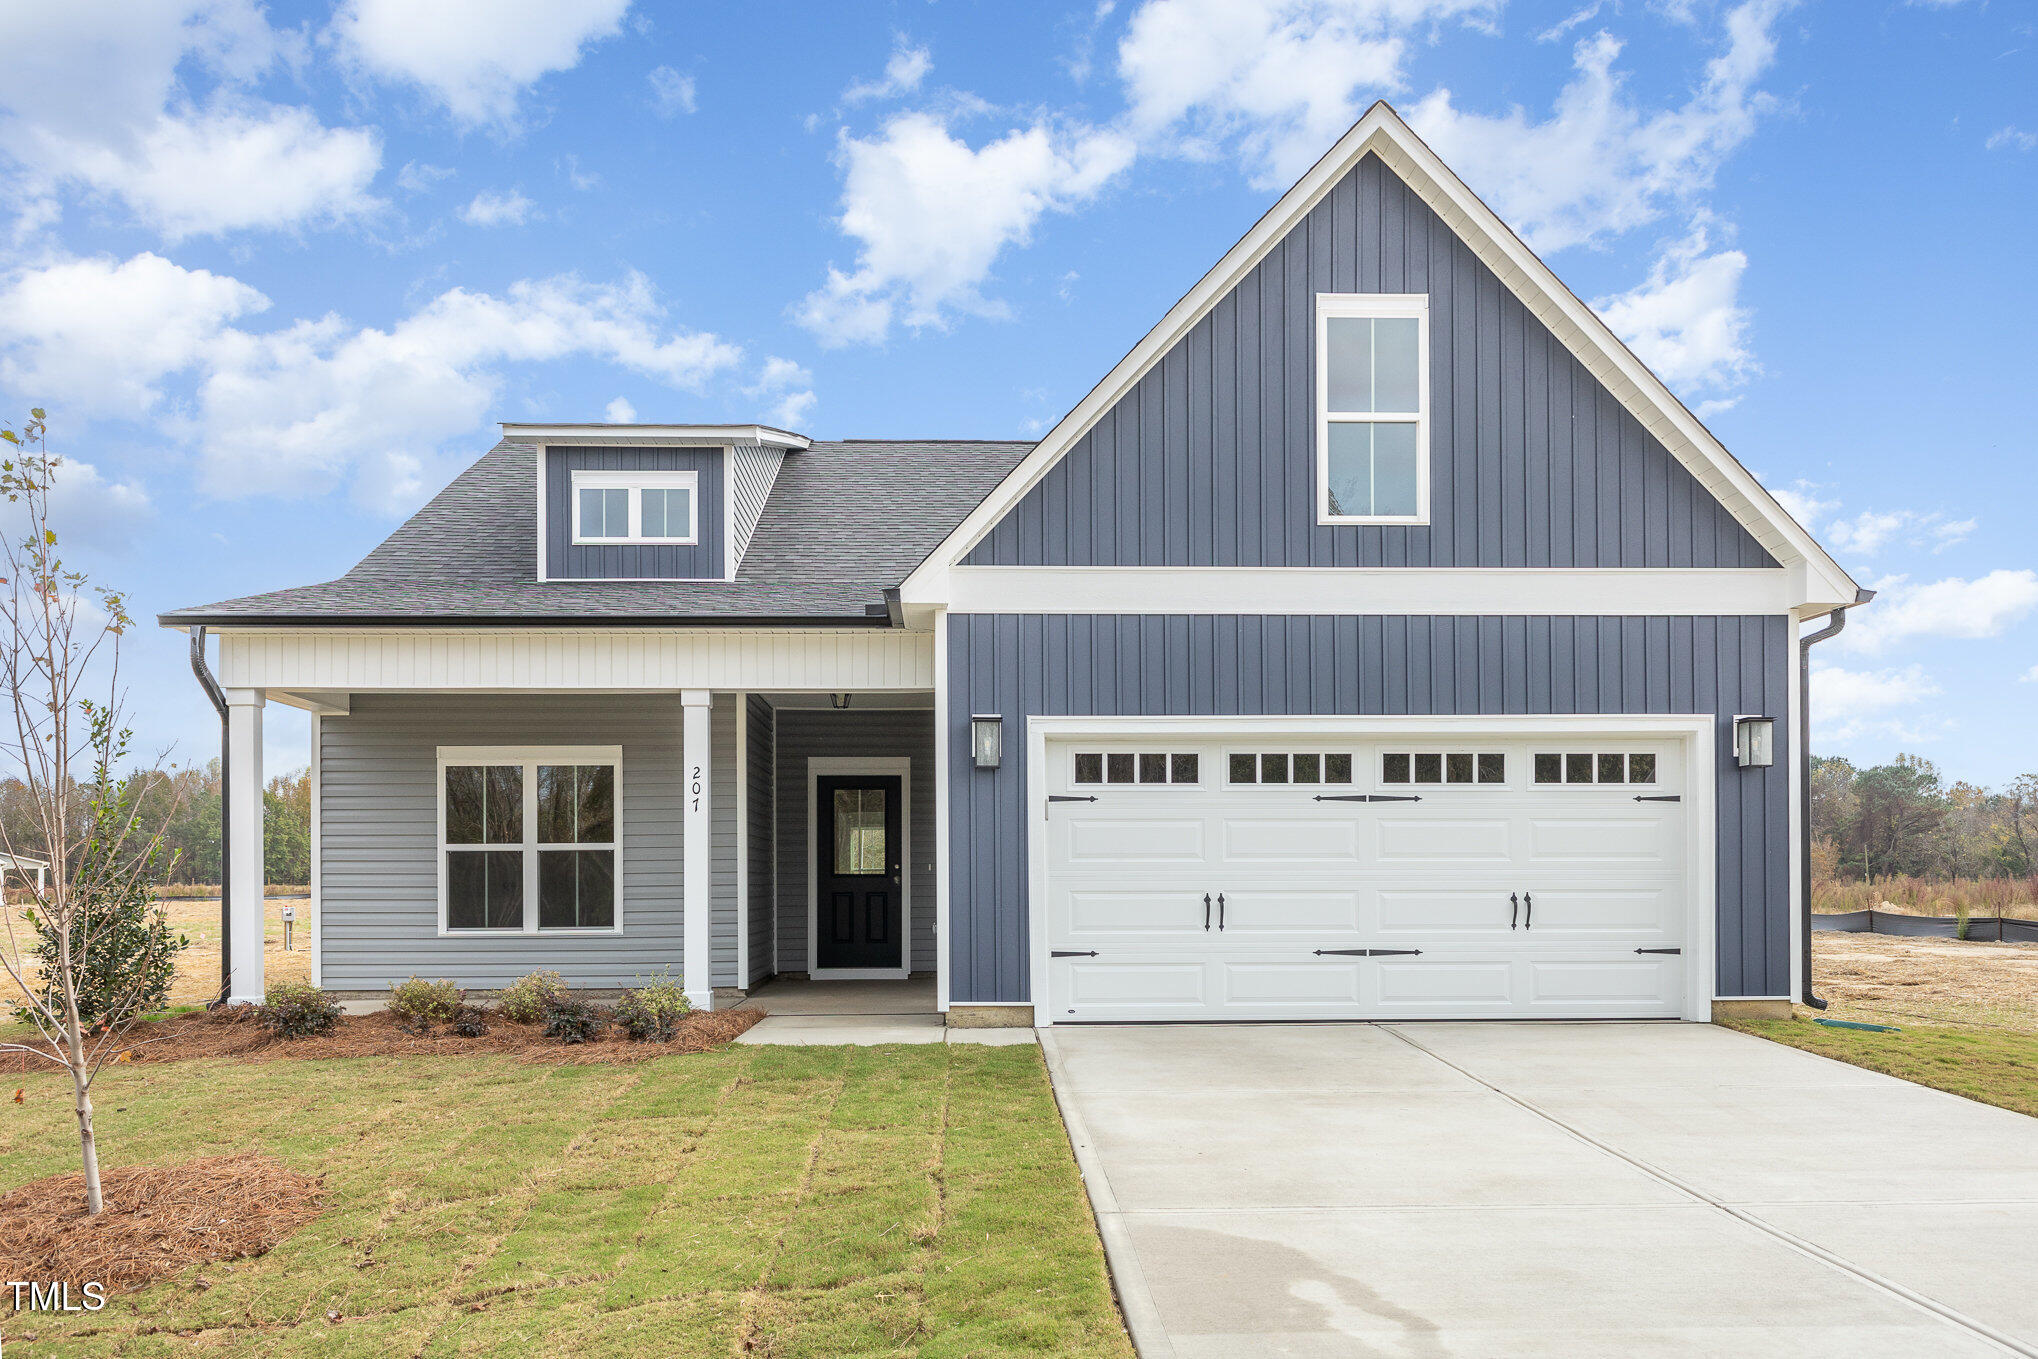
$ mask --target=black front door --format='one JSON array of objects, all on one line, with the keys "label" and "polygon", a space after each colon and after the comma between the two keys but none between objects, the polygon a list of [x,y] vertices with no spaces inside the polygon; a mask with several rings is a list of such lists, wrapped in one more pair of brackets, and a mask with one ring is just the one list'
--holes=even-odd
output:
[{"label": "black front door", "polygon": [[884,969],[904,967],[900,800],[903,780],[897,775],[835,775],[816,779],[817,925],[816,967],[820,969]]}]

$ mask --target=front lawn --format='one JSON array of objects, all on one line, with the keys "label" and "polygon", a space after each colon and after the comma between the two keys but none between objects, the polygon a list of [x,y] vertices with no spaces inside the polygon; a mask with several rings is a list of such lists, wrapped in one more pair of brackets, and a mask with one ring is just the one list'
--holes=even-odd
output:
[{"label": "front lawn", "polygon": [[[195,1061],[111,1069],[96,1091],[108,1164],[173,1161],[255,1148],[327,1177],[327,1204],[318,1218],[265,1257],[201,1267],[172,1282],[118,1299],[101,1314],[59,1318],[0,1309],[7,1355],[376,1355],[790,1356],[1046,1354],[1130,1358],[1090,1214],[1036,1047],[925,1046],[880,1048],[739,1047],[624,1066],[537,1066],[506,1058],[364,1059],[247,1064]],[[61,1075],[11,1077],[0,1117],[0,1190],[77,1168],[75,1134]]]},{"label": "front lawn", "polygon": [[1884,1033],[1827,1027],[1800,1014],[1788,1020],[1732,1021],[1730,1026],[1751,1034],[2032,1116],[2038,1116],[2038,1033],[1975,1027],[1904,1026],[1901,1031]]}]

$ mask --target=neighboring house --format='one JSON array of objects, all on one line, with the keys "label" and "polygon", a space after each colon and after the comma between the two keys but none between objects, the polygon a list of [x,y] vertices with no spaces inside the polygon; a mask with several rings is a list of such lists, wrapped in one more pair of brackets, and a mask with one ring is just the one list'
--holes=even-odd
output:
[{"label": "neighboring house", "polygon": [[4,882],[8,875],[15,875],[25,884],[32,879],[35,892],[39,893],[45,890],[46,876],[49,866],[48,861],[31,856],[0,852],[0,882]]},{"label": "neighboring house", "polygon": [[1711,1015],[1714,1001],[1793,997],[1800,953],[1800,623],[1866,597],[1818,544],[1385,105],[1376,106],[1038,443],[813,440],[763,426],[505,425],[503,440],[341,580],[164,614],[165,625],[217,631],[230,715],[235,997],[259,998],[260,718],[265,700],[313,712],[315,978],[328,989],[376,990],[413,971],[489,988],[538,967],[605,988],[671,969],[700,1005],[783,974],[866,979],[932,972],[951,1021]]}]

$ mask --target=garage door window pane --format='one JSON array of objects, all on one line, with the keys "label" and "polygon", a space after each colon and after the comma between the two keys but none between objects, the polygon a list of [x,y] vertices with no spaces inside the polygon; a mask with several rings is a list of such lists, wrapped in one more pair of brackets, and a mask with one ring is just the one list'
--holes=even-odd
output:
[{"label": "garage door window pane", "polygon": [[1482,784],[1497,784],[1505,782],[1505,756],[1499,753],[1483,753],[1478,756],[1478,782]]},{"label": "garage door window pane", "polygon": [[1101,753],[1080,753],[1075,756],[1074,769],[1074,781],[1079,784],[1099,784],[1103,782],[1103,757]]},{"label": "garage door window pane", "polygon": [[1628,756],[1628,778],[1631,783],[1650,784],[1656,782],[1656,771],[1657,757],[1652,753],[1635,753]]},{"label": "garage door window pane", "polygon": [[1163,754],[1143,753],[1138,756],[1139,782],[1143,784],[1163,784],[1167,782],[1167,757]]},{"label": "garage door window pane", "polygon": [[1601,754],[1598,758],[1598,770],[1597,781],[1601,783],[1620,783],[1624,781],[1624,771],[1625,757],[1620,754]]},{"label": "garage door window pane", "polygon": [[1252,784],[1257,782],[1257,758],[1251,754],[1234,754],[1229,757],[1229,781],[1235,784]]},{"label": "garage door window pane", "polygon": [[1591,754],[1581,753],[1571,753],[1566,756],[1566,782],[1570,784],[1588,784],[1593,782],[1594,758]]},{"label": "garage door window pane", "polygon": [[1171,756],[1171,781],[1178,784],[1197,784],[1200,779],[1198,754],[1193,753],[1178,753]]},{"label": "garage door window pane", "polygon": [[1474,757],[1468,753],[1451,753],[1446,756],[1446,781],[1455,784],[1468,784],[1474,781]]},{"label": "garage door window pane", "polygon": [[1392,784],[1405,784],[1411,781],[1411,756],[1405,753],[1390,753],[1382,756],[1382,782]]},{"label": "garage door window pane", "polygon": [[1260,759],[1260,781],[1264,784],[1284,784],[1288,782],[1288,757],[1284,754],[1261,754]]},{"label": "garage door window pane", "polygon": [[1317,754],[1298,754],[1294,755],[1292,763],[1293,781],[1299,784],[1315,784],[1321,782],[1321,756]]},{"label": "garage door window pane", "polygon": [[1350,784],[1352,780],[1352,756],[1348,753],[1332,753],[1325,756],[1325,782],[1335,784]]},{"label": "garage door window pane", "polygon": [[1424,784],[1435,784],[1442,782],[1443,756],[1439,753],[1418,753],[1413,756],[1414,782]]},{"label": "garage door window pane", "polygon": [[1539,753],[1534,756],[1534,781],[1539,784],[1556,784],[1562,782],[1562,756],[1554,753]]},{"label": "garage door window pane", "polygon": [[1115,784],[1129,784],[1135,782],[1135,756],[1130,753],[1113,753],[1106,756],[1106,763],[1108,782]]}]

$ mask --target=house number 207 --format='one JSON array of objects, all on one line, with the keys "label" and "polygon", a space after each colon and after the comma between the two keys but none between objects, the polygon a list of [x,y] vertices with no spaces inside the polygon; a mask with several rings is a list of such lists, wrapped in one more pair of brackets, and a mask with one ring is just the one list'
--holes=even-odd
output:
[{"label": "house number 207", "polygon": [[701,766],[697,765],[692,768],[691,782],[692,810],[699,811],[701,803],[701,794],[703,790]]}]

